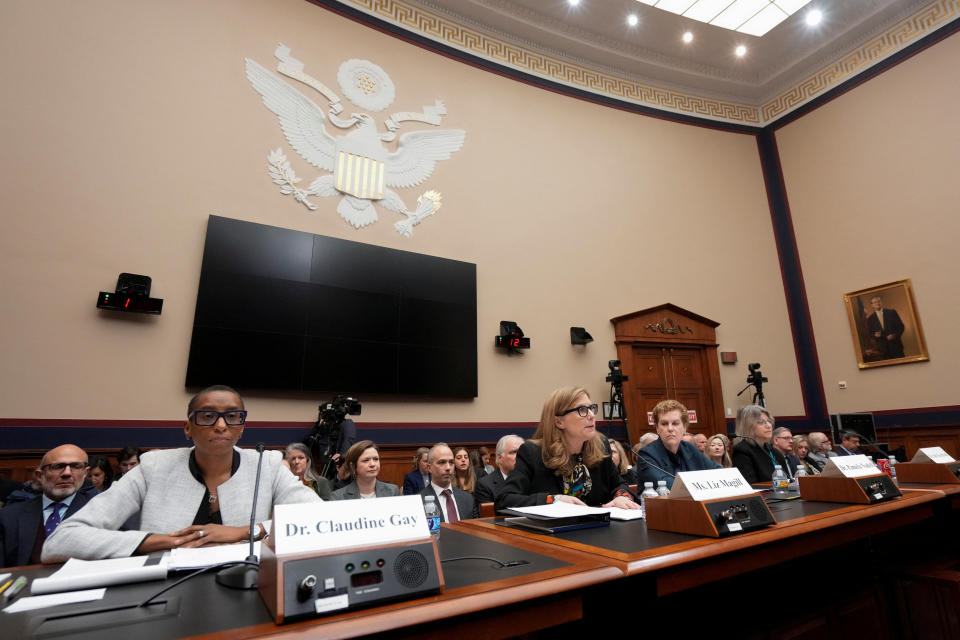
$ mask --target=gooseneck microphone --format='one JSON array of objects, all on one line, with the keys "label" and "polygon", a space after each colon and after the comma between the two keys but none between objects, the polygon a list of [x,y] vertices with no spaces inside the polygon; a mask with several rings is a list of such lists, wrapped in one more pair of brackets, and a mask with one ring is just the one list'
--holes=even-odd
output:
[{"label": "gooseneck microphone", "polygon": [[[676,478],[675,474],[672,473],[664,469],[644,458],[637,456],[637,461],[638,463],[642,462],[647,465],[654,468],[671,477],[672,478]],[[639,478],[638,480],[638,490],[639,488]]]},{"label": "gooseneck microphone", "polygon": [[249,529],[249,553],[244,563],[223,569],[217,573],[215,578],[217,583],[230,588],[239,589],[253,589],[258,587],[259,567],[259,562],[254,550],[256,523],[256,513],[263,457],[265,447],[265,443],[258,443],[256,448],[259,454]]}]

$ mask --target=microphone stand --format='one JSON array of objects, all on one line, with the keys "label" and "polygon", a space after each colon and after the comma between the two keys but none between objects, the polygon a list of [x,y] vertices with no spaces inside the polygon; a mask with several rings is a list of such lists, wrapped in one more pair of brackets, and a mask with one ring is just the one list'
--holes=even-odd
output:
[{"label": "microphone stand", "polygon": [[254,551],[256,519],[256,511],[263,456],[265,447],[264,443],[259,443],[256,448],[259,454],[252,508],[251,513],[249,535],[249,554],[244,563],[223,569],[216,574],[215,579],[218,584],[231,588],[247,590],[257,588],[259,573],[259,560]]}]

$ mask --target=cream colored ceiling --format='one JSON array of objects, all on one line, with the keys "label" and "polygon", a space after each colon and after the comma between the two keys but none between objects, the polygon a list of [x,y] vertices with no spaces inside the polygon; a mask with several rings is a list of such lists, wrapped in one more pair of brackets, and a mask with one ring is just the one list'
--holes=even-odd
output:
[{"label": "cream colored ceiling", "polygon": [[[566,0],[339,0],[345,4],[427,38],[511,68],[589,92],[663,110],[720,121],[755,126],[767,125],[960,16],[960,3],[956,0],[814,0],[808,7],[821,9],[825,17],[819,27],[807,27],[802,10],[759,38],[704,24],[630,0],[583,0],[574,8]],[[692,45],[683,45],[680,35],[688,29],[696,35]],[[635,28],[627,26],[626,14],[635,13],[641,20]],[[747,54],[740,59],[732,53],[738,43],[747,46]]]}]

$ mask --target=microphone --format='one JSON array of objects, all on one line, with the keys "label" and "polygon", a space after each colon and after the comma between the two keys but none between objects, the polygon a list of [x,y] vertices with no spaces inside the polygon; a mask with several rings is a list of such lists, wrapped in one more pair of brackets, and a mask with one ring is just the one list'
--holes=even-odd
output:
[{"label": "microphone", "polygon": [[[637,461],[648,465],[664,473],[672,478],[676,478],[675,474],[668,471],[637,455]],[[638,483],[639,485],[639,478]]]},{"label": "microphone", "polygon": [[254,551],[256,520],[256,513],[262,465],[265,443],[258,443],[256,447],[259,455],[250,520],[249,537],[249,554],[244,563],[223,569],[216,574],[215,578],[217,583],[230,588],[247,590],[257,588],[259,573],[259,561]]}]

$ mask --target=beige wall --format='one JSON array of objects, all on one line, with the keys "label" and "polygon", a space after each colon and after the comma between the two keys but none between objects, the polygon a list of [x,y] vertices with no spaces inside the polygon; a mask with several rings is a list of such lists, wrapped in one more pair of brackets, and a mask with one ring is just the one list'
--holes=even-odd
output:
[{"label": "beige wall", "polygon": [[[953,36],[785,127],[777,137],[803,270],[828,405],[831,412],[883,410],[957,404],[956,375],[960,352],[955,326],[960,313],[960,288],[957,284],[956,254],[960,223],[957,213],[957,173],[960,166],[960,120],[956,117],[960,96],[956,62],[960,59],[960,37]],[[930,362],[858,370],[842,294],[910,277],[930,354]],[[847,390],[838,389],[838,381],[847,381]]]},{"label": "beige wall", "polygon": [[[719,322],[720,349],[740,352],[740,364],[722,368],[725,405],[736,408],[748,361],[760,361],[771,380],[767,398],[776,415],[801,415],[803,403],[755,138],[673,123],[614,110],[540,90],[414,47],[302,1],[90,1],[0,4],[0,86],[5,87],[0,116],[2,213],[0,339],[0,418],[172,419],[182,415],[188,394],[183,385],[207,215],[214,214],[473,262],[478,266],[479,396],[475,401],[401,401],[364,397],[364,420],[445,422],[534,421],[547,391],[562,384],[583,383],[601,400],[608,394],[606,361],[616,356],[609,318],[668,301]],[[444,208],[404,240],[391,227],[397,216],[380,208],[380,222],[357,232],[335,214],[336,199],[321,200],[315,213],[280,195],[266,174],[266,153],[282,146],[305,184],[320,174],[287,147],[277,122],[243,76],[244,56],[271,68],[277,42],[287,43],[313,76],[335,87],[336,69],[347,58],[368,58],[384,67],[398,88],[394,110],[415,110],[440,98],[450,111],[443,125],[467,130],[466,145],[421,187],[400,191],[408,205],[427,187],[443,191]],[[153,294],[166,302],[160,318],[118,318],[94,308],[97,291],[111,290],[121,270],[153,276]],[[252,420],[312,420],[321,395],[251,396]],[[520,358],[495,352],[491,341],[501,319],[518,321],[535,346]],[[569,345],[570,325],[586,326],[596,340],[584,349]],[[509,224],[515,230],[509,238],[491,230]]]}]

